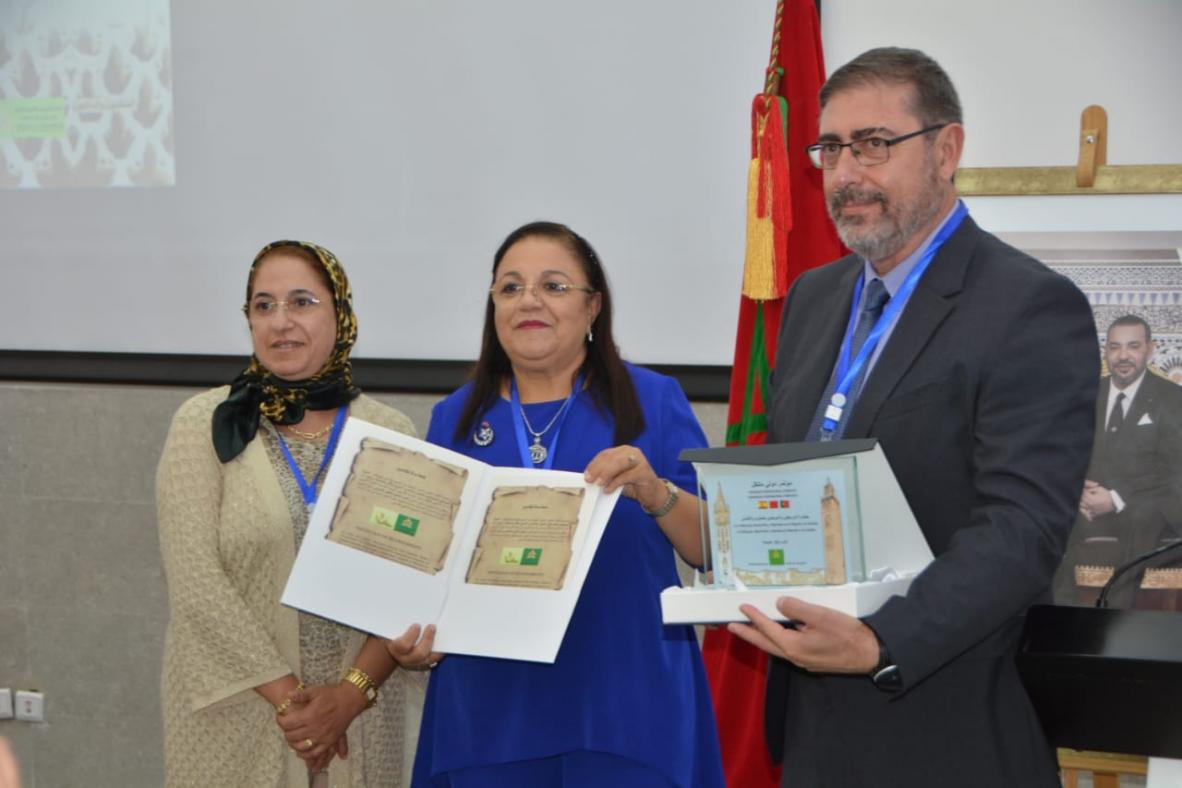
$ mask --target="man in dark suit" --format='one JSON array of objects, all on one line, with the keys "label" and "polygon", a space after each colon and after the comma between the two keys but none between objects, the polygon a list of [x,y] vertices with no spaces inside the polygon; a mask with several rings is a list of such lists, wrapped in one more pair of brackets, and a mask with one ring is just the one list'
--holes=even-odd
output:
[{"label": "man in dark suit", "polygon": [[[914,50],[884,49],[865,53],[833,74],[821,91],[820,135],[809,153],[822,169],[828,209],[844,242],[856,254],[801,275],[786,299],[769,408],[773,441],[877,437],[936,558],[913,582],[905,596],[896,596],[863,620],[783,596],[776,605],[796,626],[786,629],[748,605],[743,607],[751,622],[730,629],[772,653],[765,707],[769,748],[783,759],[785,787],[922,786],[1057,786],[1056,763],[1017,675],[1014,656],[1025,609],[1046,598],[1077,508],[1091,446],[1098,373],[1093,316],[1085,298],[1069,281],[978,228],[965,214],[952,182],[965,139],[959,102],[949,78],[933,60]],[[873,501],[862,501],[865,528],[875,528]]]},{"label": "man in dark suit", "polygon": [[[1154,351],[1149,323],[1136,315],[1127,315],[1114,320],[1107,330],[1104,355],[1110,374],[1101,381],[1095,419],[1096,437],[1077,519],[1062,572],[1064,589],[1076,585],[1075,566],[1114,567],[1182,536],[1182,388],[1147,371]],[[1130,605],[1144,571],[1133,571],[1116,583],[1108,599],[1113,606]],[[1069,593],[1063,601],[1080,601],[1084,598]]]}]

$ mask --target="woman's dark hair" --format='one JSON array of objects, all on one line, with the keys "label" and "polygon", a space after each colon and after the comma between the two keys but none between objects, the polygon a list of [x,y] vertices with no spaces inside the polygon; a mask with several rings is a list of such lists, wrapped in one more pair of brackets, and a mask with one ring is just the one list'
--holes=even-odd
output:
[{"label": "woman's dark hair", "polygon": [[[587,344],[585,359],[580,371],[585,374],[588,391],[597,408],[614,418],[613,445],[628,444],[644,430],[645,422],[632,379],[621,358],[612,333],[612,301],[607,279],[596,252],[586,240],[563,224],[541,221],[527,224],[511,232],[496,251],[492,273],[493,281],[504,255],[519,241],[535,237],[553,240],[565,246],[579,263],[590,287],[600,294],[601,304],[599,312],[591,326],[594,339]],[[458,443],[472,434],[480,417],[494,404],[504,381],[513,374],[510,361],[497,336],[494,317],[494,306],[491,297],[487,301],[480,356],[473,369],[471,379],[473,383],[453,436]]]}]

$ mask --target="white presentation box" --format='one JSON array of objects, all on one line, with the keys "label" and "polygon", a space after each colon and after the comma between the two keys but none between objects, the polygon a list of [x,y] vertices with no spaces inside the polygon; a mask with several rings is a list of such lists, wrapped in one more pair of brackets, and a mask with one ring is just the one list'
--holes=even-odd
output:
[{"label": "white presentation box", "polygon": [[738,607],[750,603],[774,619],[784,620],[774,605],[778,597],[791,596],[859,617],[875,612],[890,596],[905,594],[912,580],[934,557],[876,439],[858,440],[765,445],[684,451],[680,458],[693,464],[698,475],[699,495],[706,504],[702,525],[703,547],[710,558],[706,572],[692,588],[670,587],[660,594],[665,624],[716,624],[747,620]]}]

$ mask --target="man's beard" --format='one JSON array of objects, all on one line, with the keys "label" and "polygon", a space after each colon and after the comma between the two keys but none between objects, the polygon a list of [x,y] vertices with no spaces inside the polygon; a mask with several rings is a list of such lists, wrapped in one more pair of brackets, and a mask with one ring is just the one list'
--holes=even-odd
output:
[{"label": "man's beard", "polygon": [[1120,388],[1124,388],[1130,385],[1144,372],[1145,368],[1132,363],[1132,371],[1127,374],[1120,370],[1118,366],[1112,366],[1109,371],[1113,379]]},{"label": "man's beard", "polygon": [[[913,200],[891,202],[883,191],[873,188],[863,188],[850,184],[836,190],[827,201],[827,209],[841,239],[848,248],[870,261],[875,262],[892,257],[911,241],[916,233],[935,217],[941,206],[943,193],[936,167],[929,164],[925,176],[925,183]],[[882,206],[882,215],[876,222],[867,217],[841,215],[841,208],[850,202],[864,204],[875,200]]]}]

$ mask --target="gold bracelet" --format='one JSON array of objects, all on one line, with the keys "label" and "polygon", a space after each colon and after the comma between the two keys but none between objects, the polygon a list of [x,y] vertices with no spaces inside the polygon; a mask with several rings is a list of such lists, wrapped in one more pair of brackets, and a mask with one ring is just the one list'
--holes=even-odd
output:
[{"label": "gold bracelet", "polygon": [[655,518],[661,517],[669,513],[675,506],[679,498],[680,492],[676,485],[666,479],[661,479],[669,494],[663,505],[654,510],[649,510],[641,504],[642,510],[647,514]]},{"label": "gold bracelet", "polygon": [[[278,705],[274,706],[277,716],[283,716],[290,708],[293,702],[292,697],[287,697]],[[298,692],[304,690],[305,686],[302,681],[298,683],[294,692]]]},{"label": "gold bracelet", "polygon": [[343,678],[344,681],[354,686],[362,693],[366,700],[366,709],[370,708],[377,702],[378,696],[378,689],[376,684],[368,674],[356,667],[351,667],[346,673]]}]

